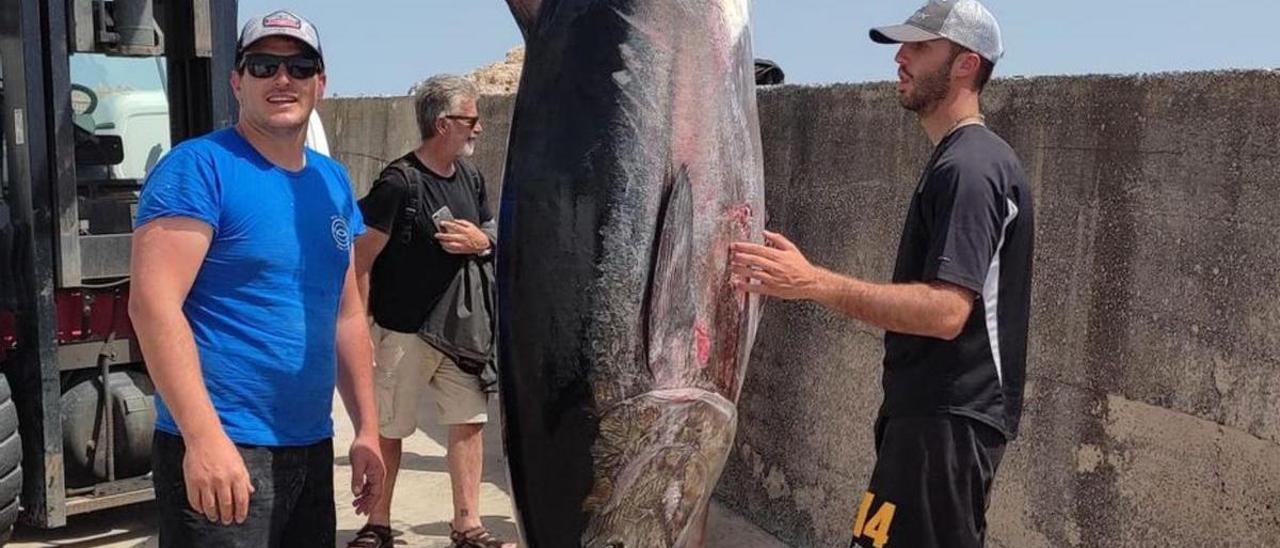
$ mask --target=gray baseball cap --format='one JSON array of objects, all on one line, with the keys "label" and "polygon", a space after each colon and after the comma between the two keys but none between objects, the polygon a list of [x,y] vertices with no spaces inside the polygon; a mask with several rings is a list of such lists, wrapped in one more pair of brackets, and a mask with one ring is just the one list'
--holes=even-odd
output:
[{"label": "gray baseball cap", "polygon": [[244,50],[259,40],[271,36],[279,36],[292,38],[301,42],[314,51],[319,56],[323,58],[317,30],[309,21],[289,11],[279,10],[266,15],[250,18],[243,28],[237,43],[237,60],[243,54]]},{"label": "gray baseball cap", "polygon": [[997,62],[1003,55],[1004,49],[999,25],[994,16],[977,0],[930,0],[927,4],[914,13],[906,22],[900,25],[873,28],[870,32],[871,40],[885,44],[919,42],[943,38],[967,48],[993,63]]}]

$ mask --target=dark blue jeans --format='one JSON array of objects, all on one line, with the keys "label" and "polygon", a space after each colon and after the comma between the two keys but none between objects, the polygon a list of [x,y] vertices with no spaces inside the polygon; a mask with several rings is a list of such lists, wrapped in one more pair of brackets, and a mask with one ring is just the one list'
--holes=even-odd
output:
[{"label": "dark blue jeans", "polygon": [[183,472],[185,446],[181,437],[157,431],[153,443],[153,479],[160,517],[159,543],[161,548],[300,548],[331,547],[335,545],[336,517],[333,489],[333,445],[330,439],[309,446],[293,447],[236,446],[244,461],[255,491],[251,496],[248,517],[244,523],[226,526],[210,521],[188,503]]}]

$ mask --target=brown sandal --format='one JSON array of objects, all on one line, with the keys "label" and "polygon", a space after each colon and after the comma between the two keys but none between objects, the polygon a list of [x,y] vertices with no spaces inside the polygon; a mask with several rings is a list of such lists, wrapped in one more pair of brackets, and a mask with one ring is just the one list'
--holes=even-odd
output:
[{"label": "brown sandal", "polygon": [[394,545],[394,534],[389,526],[370,524],[366,524],[347,545],[347,548],[392,548]]},{"label": "brown sandal", "polygon": [[494,536],[483,526],[478,526],[464,532],[460,532],[456,530],[451,531],[450,539],[453,543],[450,548],[502,548],[509,543]]}]

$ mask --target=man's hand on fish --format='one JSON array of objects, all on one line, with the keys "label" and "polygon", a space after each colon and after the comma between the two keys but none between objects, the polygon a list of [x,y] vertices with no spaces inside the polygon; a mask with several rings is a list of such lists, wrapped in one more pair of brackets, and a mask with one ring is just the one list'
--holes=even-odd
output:
[{"label": "man's hand on fish", "polygon": [[471,222],[464,220],[451,220],[442,222],[440,226],[443,230],[436,233],[435,237],[446,251],[452,254],[467,255],[482,253],[490,248],[491,243],[487,235]]},{"label": "man's hand on fish", "polygon": [[794,244],[780,234],[764,231],[766,245],[743,242],[731,243],[731,267],[734,274],[734,286],[740,290],[785,299],[814,299],[823,278],[824,270],[811,264]]}]

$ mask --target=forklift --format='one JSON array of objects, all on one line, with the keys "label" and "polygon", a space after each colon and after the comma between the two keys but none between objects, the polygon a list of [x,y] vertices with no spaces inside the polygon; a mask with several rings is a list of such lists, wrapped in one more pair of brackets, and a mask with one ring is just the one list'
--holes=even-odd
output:
[{"label": "forklift", "polygon": [[45,529],[64,526],[69,516],[153,499],[149,461],[155,413],[152,387],[127,315],[132,221],[145,175],[174,143],[234,124],[236,105],[227,80],[234,64],[237,0],[0,0],[0,535],[0,545],[16,521]]}]

